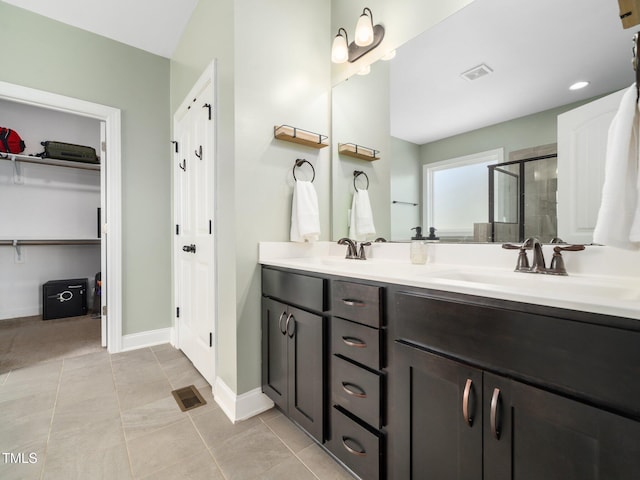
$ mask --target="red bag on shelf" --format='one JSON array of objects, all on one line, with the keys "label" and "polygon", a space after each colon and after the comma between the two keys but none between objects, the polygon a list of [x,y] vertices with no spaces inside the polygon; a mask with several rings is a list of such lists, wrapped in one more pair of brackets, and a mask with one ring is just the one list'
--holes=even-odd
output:
[{"label": "red bag on shelf", "polygon": [[0,127],[0,152],[17,154],[23,152],[25,149],[25,142],[21,138],[18,133],[13,130],[4,127]]}]

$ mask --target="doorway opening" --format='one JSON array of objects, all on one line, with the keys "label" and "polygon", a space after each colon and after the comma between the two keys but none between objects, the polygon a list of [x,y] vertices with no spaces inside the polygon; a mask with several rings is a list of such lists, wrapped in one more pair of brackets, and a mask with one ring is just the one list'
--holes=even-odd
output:
[{"label": "doorway opening", "polygon": [[[5,82],[0,82],[0,100],[22,104],[48,111],[56,111],[97,121],[100,126],[100,135],[99,149],[102,160],[100,171],[100,221],[97,217],[94,224],[101,232],[99,242],[101,249],[100,267],[101,277],[101,292],[99,314],[101,318],[101,342],[111,354],[122,350],[122,281],[121,262],[122,256],[121,229],[121,115],[118,109],[78,99]],[[13,248],[18,248],[14,243]]]}]

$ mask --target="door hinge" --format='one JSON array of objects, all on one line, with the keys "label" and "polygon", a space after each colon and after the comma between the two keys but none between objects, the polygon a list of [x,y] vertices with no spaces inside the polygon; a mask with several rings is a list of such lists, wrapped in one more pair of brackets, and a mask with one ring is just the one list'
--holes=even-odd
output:
[{"label": "door hinge", "polygon": [[179,235],[180,233],[180,228],[179,224],[176,224],[176,235]]},{"label": "door hinge", "polygon": [[107,316],[107,314],[108,308],[107,310],[107,305],[104,305],[102,308],[102,316]]},{"label": "door hinge", "polygon": [[209,233],[211,236],[212,232],[212,220],[209,220]]},{"label": "door hinge", "polygon": [[106,142],[102,141],[104,142],[101,142],[101,151],[105,153],[106,153]]},{"label": "door hinge", "polygon": [[180,316],[180,307],[176,307],[176,317],[179,318]]},{"label": "door hinge", "polygon": [[176,154],[177,153],[179,152],[179,145],[177,141],[169,141],[174,144],[174,148]]},{"label": "door hinge", "polygon": [[212,331],[211,333],[210,331],[209,338],[209,344],[211,348],[213,345]]}]

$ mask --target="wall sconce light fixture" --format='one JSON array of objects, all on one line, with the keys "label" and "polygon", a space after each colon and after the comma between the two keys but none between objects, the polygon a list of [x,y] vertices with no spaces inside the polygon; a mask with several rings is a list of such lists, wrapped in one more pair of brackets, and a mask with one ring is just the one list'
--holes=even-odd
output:
[{"label": "wall sconce light fixture", "polygon": [[357,23],[355,33],[355,41],[349,44],[346,30],[343,27],[339,28],[338,33],[334,39],[332,50],[332,62],[337,63],[343,63],[346,61],[353,63],[361,57],[378,46],[382,42],[385,32],[384,27],[379,24],[374,26],[372,11],[366,6]]}]

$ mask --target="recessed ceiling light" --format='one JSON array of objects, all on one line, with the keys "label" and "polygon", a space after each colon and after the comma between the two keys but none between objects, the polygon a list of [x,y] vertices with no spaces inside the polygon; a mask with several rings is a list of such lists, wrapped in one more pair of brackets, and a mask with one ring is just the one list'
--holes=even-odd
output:
[{"label": "recessed ceiling light", "polygon": [[578,90],[584,88],[590,84],[590,82],[586,81],[580,81],[573,84],[568,88],[571,90]]}]

